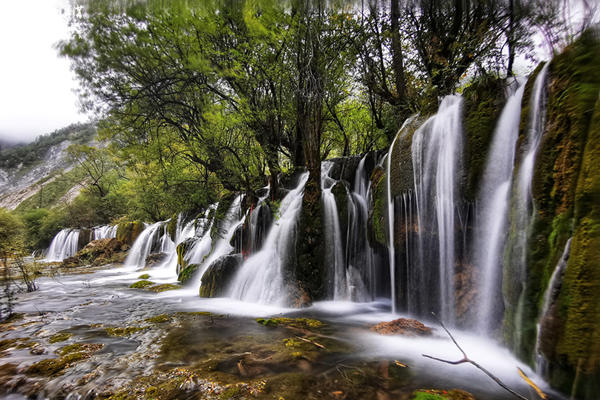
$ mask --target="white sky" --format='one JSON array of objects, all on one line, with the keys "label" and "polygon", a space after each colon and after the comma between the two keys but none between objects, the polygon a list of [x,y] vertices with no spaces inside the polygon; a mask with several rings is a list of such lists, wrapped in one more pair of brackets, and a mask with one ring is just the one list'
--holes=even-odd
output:
[{"label": "white sky", "polygon": [[[77,95],[72,91],[77,87],[67,59],[59,57],[54,45],[60,40],[68,37],[67,17],[69,4],[68,0],[0,0],[0,138],[22,141],[29,141],[41,134],[48,133],[75,122],[88,120],[86,116],[79,113]],[[64,7],[65,13],[60,12]]]}]

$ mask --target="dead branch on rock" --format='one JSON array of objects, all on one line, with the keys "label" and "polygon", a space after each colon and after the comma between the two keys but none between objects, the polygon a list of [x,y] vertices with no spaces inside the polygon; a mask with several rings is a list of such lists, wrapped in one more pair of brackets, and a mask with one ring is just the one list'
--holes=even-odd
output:
[{"label": "dead branch on rock", "polygon": [[457,361],[453,361],[442,359],[428,355],[422,353],[422,356],[431,359],[445,363],[453,365],[457,365],[465,363],[469,363],[476,367],[497,383],[497,384],[517,398],[524,400],[528,400],[527,398],[520,394],[514,391],[505,384],[498,378],[489,371],[476,362],[470,359],[465,352],[457,342],[453,336],[440,319],[433,313],[432,313],[436,318],[441,326],[445,331],[462,354],[463,358]]}]

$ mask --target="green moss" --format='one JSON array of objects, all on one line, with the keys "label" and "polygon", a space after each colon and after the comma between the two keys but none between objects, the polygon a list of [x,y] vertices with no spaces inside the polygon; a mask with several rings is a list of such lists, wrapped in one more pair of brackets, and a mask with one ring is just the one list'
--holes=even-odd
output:
[{"label": "green moss", "polygon": [[109,327],[105,328],[106,333],[110,336],[121,337],[129,336],[133,334],[144,330],[146,328],[140,327],[131,326],[129,327]]},{"label": "green moss", "polygon": [[148,274],[143,274],[139,276],[138,279],[145,280],[149,279],[150,277],[150,275]]},{"label": "green moss", "polygon": [[146,318],[144,321],[146,322],[160,324],[158,323],[163,323],[171,321],[171,317],[169,315],[165,314],[161,314],[152,317]]},{"label": "green moss", "polygon": [[178,281],[182,283],[184,283],[188,281],[192,278],[199,266],[198,264],[188,264],[178,275]]},{"label": "green moss", "polygon": [[386,176],[384,170],[380,167],[376,167],[373,172],[371,177],[372,199],[373,207],[369,214],[369,240],[372,246],[378,244],[384,246],[387,244],[387,229],[386,225],[387,217],[387,205],[386,182]]},{"label": "green moss", "polygon": [[130,288],[143,289],[147,288],[151,286],[155,285],[155,283],[147,280],[141,280],[139,281],[134,283],[129,286]]},{"label": "green moss", "polygon": [[173,284],[161,284],[159,285],[151,286],[149,289],[150,291],[158,293],[170,290],[175,290],[183,288],[179,285]]},{"label": "green moss", "polygon": [[303,318],[286,318],[280,317],[282,318],[267,318],[269,319],[259,318],[255,321],[261,325],[274,327],[283,325],[284,326],[289,326],[302,329],[306,329],[310,328],[314,329],[323,327],[325,325],[320,321],[315,319]]},{"label": "green moss", "polygon": [[65,341],[72,337],[72,333],[68,333],[64,332],[66,333],[58,333],[54,335],[49,338],[49,343],[55,343]]},{"label": "green moss", "polygon": [[465,149],[465,165],[467,169],[467,178],[463,193],[467,200],[474,201],[477,195],[487,156],[497,121],[500,115],[505,99],[505,81],[489,76],[483,76],[475,81],[463,91],[464,105]]},{"label": "green moss", "polygon": [[73,344],[62,348],[59,352],[62,357],[55,359],[46,359],[33,364],[26,369],[25,374],[43,376],[55,376],[62,375],[66,369],[81,361],[90,358],[94,353],[102,348],[104,344]]}]

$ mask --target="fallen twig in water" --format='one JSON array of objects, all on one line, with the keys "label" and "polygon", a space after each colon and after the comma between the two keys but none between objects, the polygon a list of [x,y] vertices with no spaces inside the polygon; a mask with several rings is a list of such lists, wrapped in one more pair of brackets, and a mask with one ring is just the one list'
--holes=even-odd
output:
[{"label": "fallen twig in water", "polygon": [[440,319],[433,313],[432,313],[436,318],[441,326],[446,332],[453,342],[463,355],[462,359],[455,361],[446,360],[424,354],[421,356],[431,359],[445,363],[453,365],[457,365],[465,363],[469,363],[471,364],[486,374],[500,386],[514,396],[520,399],[524,400],[528,400],[527,398],[520,394],[514,391],[505,384],[502,381],[476,362],[470,359],[465,352],[460,346],[457,342],[453,336]]},{"label": "fallen twig in water", "polygon": [[325,346],[314,341],[303,337],[297,336],[295,337],[301,340],[312,344],[319,348],[323,349],[327,348]]}]

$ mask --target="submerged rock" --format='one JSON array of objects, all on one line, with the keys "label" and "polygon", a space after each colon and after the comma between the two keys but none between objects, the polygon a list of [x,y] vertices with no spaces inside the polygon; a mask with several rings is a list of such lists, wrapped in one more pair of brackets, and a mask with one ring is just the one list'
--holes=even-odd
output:
[{"label": "submerged rock", "polygon": [[372,331],[384,335],[394,335],[417,336],[431,335],[432,329],[419,321],[414,319],[399,318],[395,320],[387,322],[382,322],[369,328]]},{"label": "submerged rock", "polygon": [[236,254],[232,255],[226,255],[219,258],[210,265],[202,277],[200,290],[199,292],[201,297],[218,297],[224,294],[227,285],[232,279],[234,274],[243,261],[243,258],[241,254]]}]

